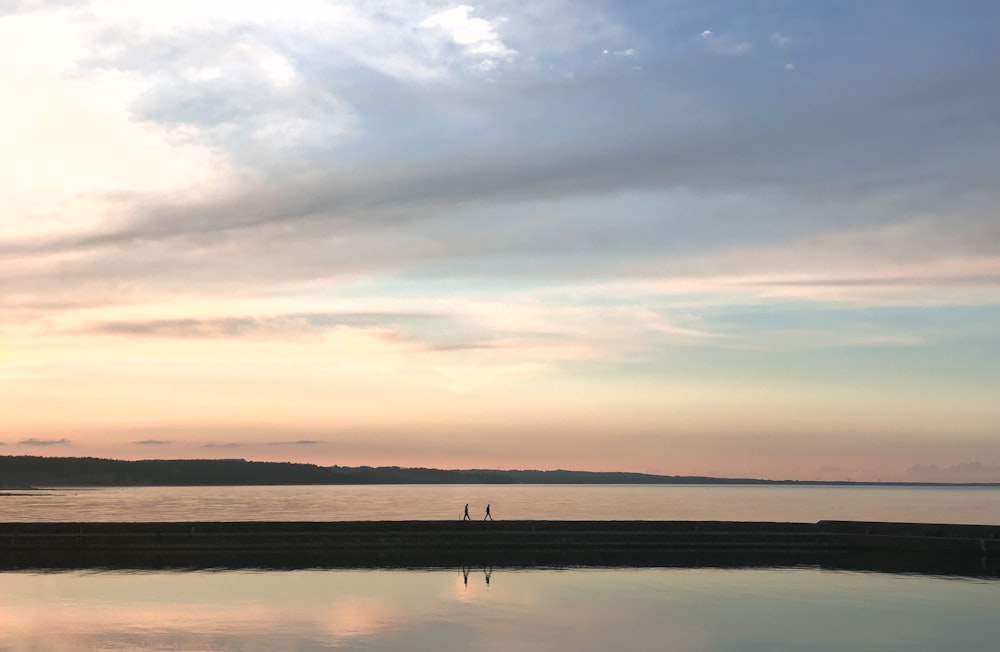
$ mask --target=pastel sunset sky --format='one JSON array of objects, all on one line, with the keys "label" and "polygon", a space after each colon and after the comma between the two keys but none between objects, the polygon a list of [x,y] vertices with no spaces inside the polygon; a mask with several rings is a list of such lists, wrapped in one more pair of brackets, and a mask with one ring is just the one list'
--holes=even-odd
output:
[{"label": "pastel sunset sky", "polygon": [[170,0],[0,0],[0,453],[127,458],[226,458],[454,468],[562,468],[770,478],[1000,482],[1000,6],[995,0],[628,0],[496,0],[463,4],[430,0]]}]

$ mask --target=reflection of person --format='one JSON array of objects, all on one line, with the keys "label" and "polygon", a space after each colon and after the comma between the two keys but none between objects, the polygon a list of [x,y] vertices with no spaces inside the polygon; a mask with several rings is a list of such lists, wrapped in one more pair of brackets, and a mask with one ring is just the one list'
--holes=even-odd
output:
[{"label": "reflection of person", "polygon": [[469,505],[468,502],[465,506],[463,520],[471,520],[471,518],[469,512]]},{"label": "reflection of person", "polygon": [[469,568],[463,566],[462,570],[464,583],[466,587],[468,584]]},{"label": "reflection of person", "polygon": [[484,521],[486,520],[490,520],[490,521],[494,520],[491,514],[491,511],[489,503],[486,508],[486,512],[485,514]]},{"label": "reflection of person", "polygon": [[489,586],[492,573],[492,567],[487,567],[489,568],[484,569],[485,581],[488,586]]}]

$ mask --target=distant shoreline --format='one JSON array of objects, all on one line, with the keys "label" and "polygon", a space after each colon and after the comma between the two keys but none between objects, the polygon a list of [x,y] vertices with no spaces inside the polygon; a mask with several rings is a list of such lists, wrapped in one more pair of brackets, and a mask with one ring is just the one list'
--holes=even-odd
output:
[{"label": "distant shoreline", "polygon": [[460,485],[507,484],[572,485],[709,485],[891,487],[1000,487],[1000,482],[955,483],[804,480],[777,480],[750,478],[725,478],[706,476],[677,476],[622,472],[600,472],[561,470],[500,470],[478,469],[452,470],[431,468],[319,466],[312,464],[281,462],[261,462],[233,459],[120,460],[81,457],[0,456],[0,490],[32,490],[36,488],[83,487],[196,486],[423,485],[439,484]]},{"label": "distant shoreline", "polygon": [[643,482],[639,483],[595,481],[591,482],[428,482],[360,482],[356,483],[334,482],[317,483],[311,482],[194,483],[104,484],[52,484],[28,487],[0,485],[0,497],[22,495],[22,492],[40,492],[79,489],[123,488],[206,487],[294,487],[327,486],[470,486],[497,485],[548,486],[626,486],[630,487],[649,486],[735,486],[761,486],[792,487],[799,486],[820,487],[953,488],[991,488],[1000,489],[1000,483],[941,483],[919,482],[876,482],[765,480],[736,481],[725,479],[697,482]]}]

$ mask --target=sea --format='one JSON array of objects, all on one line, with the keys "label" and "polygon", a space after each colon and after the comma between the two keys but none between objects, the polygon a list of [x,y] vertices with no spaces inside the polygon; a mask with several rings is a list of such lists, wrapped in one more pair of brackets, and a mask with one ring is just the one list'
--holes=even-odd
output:
[{"label": "sea", "polygon": [[[844,571],[804,566],[763,568],[533,568],[334,569],[88,570],[83,571],[15,570],[0,572],[0,652],[164,650],[219,651],[330,650],[527,651],[670,650],[675,652],[782,651],[922,651],[995,649],[1000,615],[1000,580],[990,577]],[[460,519],[465,504],[480,518],[489,504],[495,519],[708,520],[811,522],[825,519],[1000,524],[1000,487],[644,485],[382,485],[377,486],[102,488],[70,488],[5,491],[0,496],[0,521],[170,521]]]},{"label": "sea", "polygon": [[467,503],[473,517],[484,517],[487,504],[496,520],[713,520],[807,522],[841,520],[981,524],[1000,525],[1000,486],[794,485],[447,485],[257,486],[68,488],[0,492],[0,522],[65,521],[254,521],[443,520],[460,518]]}]

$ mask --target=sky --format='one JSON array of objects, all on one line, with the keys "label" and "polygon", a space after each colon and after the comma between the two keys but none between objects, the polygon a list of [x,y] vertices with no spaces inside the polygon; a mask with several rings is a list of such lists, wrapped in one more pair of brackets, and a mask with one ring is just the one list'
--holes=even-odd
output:
[{"label": "sky", "polygon": [[841,480],[1000,481],[1000,5],[993,0],[788,1],[784,0],[499,0],[465,4],[427,0],[173,0],[169,2],[0,0],[0,454],[158,458],[236,458],[355,465],[612,470],[684,475]]}]

